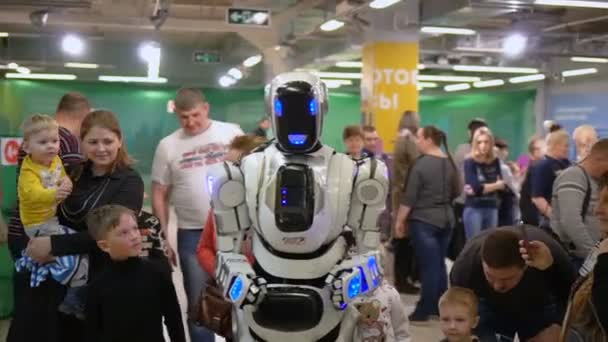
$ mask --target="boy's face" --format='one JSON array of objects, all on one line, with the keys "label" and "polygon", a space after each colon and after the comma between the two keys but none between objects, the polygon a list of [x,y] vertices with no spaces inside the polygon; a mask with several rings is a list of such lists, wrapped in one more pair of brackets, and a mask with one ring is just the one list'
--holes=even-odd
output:
[{"label": "boy's face", "polygon": [[137,223],[131,215],[123,214],[118,225],[107,233],[105,239],[98,241],[98,246],[104,251],[109,254],[112,260],[126,260],[127,258],[139,256],[142,249],[142,240]]},{"label": "boy's face", "polygon": [[29,136],[27,140],[24,143],[24,149],[30,156],[34,162],[44,165],[50,165],[52,161],[59,153],[60,143],[58,129],[44,129]]},{"label": "boy's face", "polygon": [[480,317],[473,317],[468,307],[462,304],[446,303],[440,307],[440,321],[442,331],[449,342],[459,342],[470,341],[473,329],[477,326]]},{"label": "boy's face", "polygon": [[347,152],[353,155],[357,155],[361,153],[363,148],[363,139],[359,136],[351,136],[344,140]]}]

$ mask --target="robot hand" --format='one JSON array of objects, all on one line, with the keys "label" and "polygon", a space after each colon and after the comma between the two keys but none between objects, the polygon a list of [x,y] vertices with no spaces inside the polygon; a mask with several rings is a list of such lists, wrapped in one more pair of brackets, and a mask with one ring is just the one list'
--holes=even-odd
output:
[{"label": "robot hand", "polygon": [[340,310],[344,310],[350,302],[361,293],[362,279],[362,275],[359,268],[355,267],[348,269],[344,269],[338,266],[327,276],[325,282],[328,287],[329,285],[332,296],[332,300],[335,307]]},{"label": "robot hand", "polygon": [[260,303],[266,293],[266,279],[257,276],[245,256],[241,254],[219,252],[218,254],[216,271],[217,281],[221,291],[226,298],[239,308],[241,308],[246,305],[256,305]]}]

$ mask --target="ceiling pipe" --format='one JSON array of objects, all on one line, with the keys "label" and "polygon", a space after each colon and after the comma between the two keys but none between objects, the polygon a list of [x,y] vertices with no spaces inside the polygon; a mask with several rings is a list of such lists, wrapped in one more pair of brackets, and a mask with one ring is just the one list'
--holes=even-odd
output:
[{"label": "ceiling pipe", "polygon": [[608,20],[608,15],[603,15],[605,16],[601,16],[587,19],[578,20],[552,26],[548,27],[544,29],[543,30],[544,33],[559,30],[559,29],[571,27],[580,25],[590,23],[601,21]]}]

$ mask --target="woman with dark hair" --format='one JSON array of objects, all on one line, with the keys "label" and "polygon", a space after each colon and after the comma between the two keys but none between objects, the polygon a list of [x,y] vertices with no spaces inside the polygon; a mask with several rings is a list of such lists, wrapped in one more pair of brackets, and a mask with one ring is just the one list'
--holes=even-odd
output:
[{"label": "woman with dark hair", "polygon": [[[417,137],[417,146],[421,155],[415,162],[408,175],[406,186],[395,222],[395,237],[402,238],[409,234],[412,242],[421,278],[421,297],[414,311],[410,316],[410,321],[414,324],[428,321],[431,316],[438,315],[438,301],[447,288],[447,273],[445,262],[455,220],[451,202],[459,195],[461,187],[457,168],[447,148],[445,133],[434,126],[427,126],[418,130]],[[442,146],[447,149],[444,153]]]},{"label": "woman with dark hair", "polygon": [[[40,263],[47,262],[57,256],[76,254],[88,254],[90,262],[89,269],[89,283],[106,267],[109,259],[99,248],[87,231],[86,220],[87,214],[95,208],[108,204],[119,204],[139,213],[142,207],[144,186],[141,176],[132,168],[133,160],[128,154],[123,134],[115,114],[109,111],[100,110],[89,113],[83,121],[80,132],[81,146],[86,162],[79,167],[73,176],[73,190],[70,196],[58,206],[58,214],[60,223],[75,230],[75,234],[33,238],[30,242],[25,252]],[[58,306],[65,294],[65,287],[49,279],[38,287],[25,290],[23,302],[16,310],[7,342],[80,342],[84,340],[84,323],[73,316],[58,312]]]}]

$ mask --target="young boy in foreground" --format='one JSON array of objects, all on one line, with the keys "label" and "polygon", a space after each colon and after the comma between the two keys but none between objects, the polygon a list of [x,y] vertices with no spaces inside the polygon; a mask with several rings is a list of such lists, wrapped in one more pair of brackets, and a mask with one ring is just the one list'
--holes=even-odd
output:
[{"label": "young boy in foreground", "polygon": [[163,342],[163,318],[172,342],[186,342],[184,329],[177,297],[171,278],[160,268],[139,257],[142,248],[141,237],[135,215],[130,209],[117,205],[106,205],[92,211],[86,219],[89,232],[96,241],[99,248],[109,255],[111,263],[93,282],[90,286],[87,298],[86,317],[87,341],[92,342]]},{"label": "young boy in foreground", "polygon": [[476,342],[480,340],[472,335],[472,331],[477,325],[479,321],[478,310],[478,300],[476,296],[471,290],[458,287],[450,287],[443,295],[440,299],[439,304],[441,327],[442,331],[446,337],[442,342]]}]

